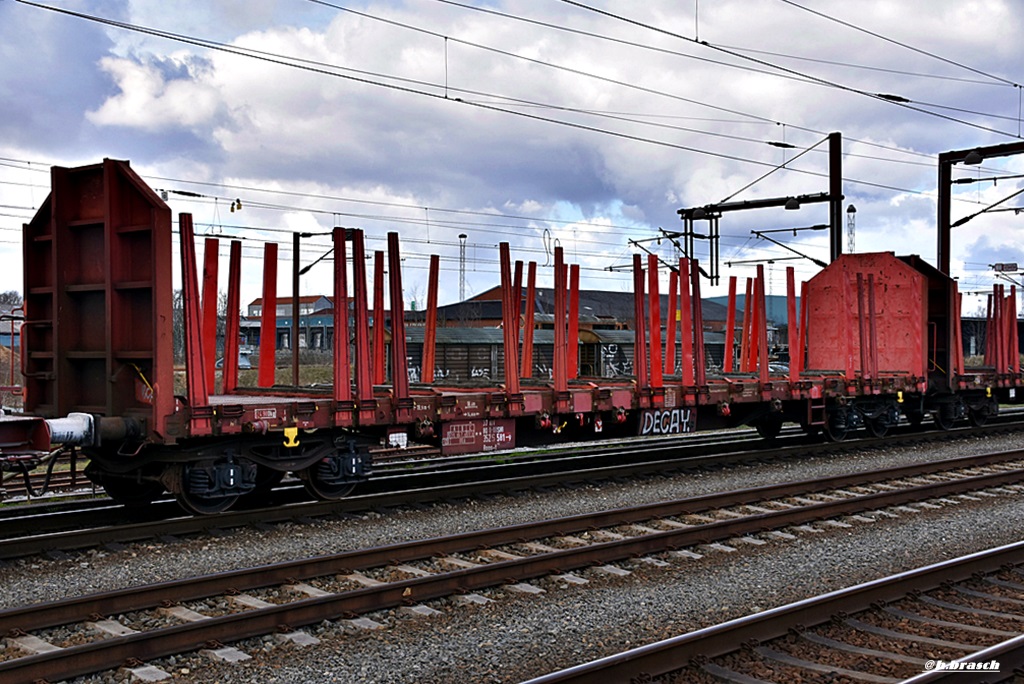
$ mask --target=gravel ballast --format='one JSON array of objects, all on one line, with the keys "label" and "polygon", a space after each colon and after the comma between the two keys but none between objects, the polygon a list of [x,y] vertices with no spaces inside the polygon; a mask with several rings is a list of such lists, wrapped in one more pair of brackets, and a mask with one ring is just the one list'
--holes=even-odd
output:
[{"label": "gravel ballast", "polygon": [[[430,603],[441,615],[417,618],[395,610],[369,615],[385,628],[366,632],[339,621],[305,628],[323,641],[317,646],[279,645],[272,635],[236,644],[253,659],[236,665],[220,665],[194,653],[155,661],[181,682],[514,682],[761,610],[922,565],[1019,540],[1024,501],[1009,495],[939,508],[815,534],[800,534],[796,540],[740,547],[736,553],[709,552],[701,559],[670,558],[668,567],[655,567],[640,560],[617,564],[633,573],[620,579],[589,570],[577,573],[591,581],[583,586],[546,578],[533,582],[547,593],[523,596],[499,587],[483,593],[496,601],[482,606],[462,606],[449,599]],[[93,550],[64,561],[24,559],[0,568],[7,589],[0,601],[6,607],[182,577],[414,539],[714,492],[1017,448],[1021,438],[1010,436],[789,461],[678,476],[432,506],[422,511],[400,510],[386,516],[372,512],[358,519],[280,525],[269,530],[244,530],[219,538],[197,538],[174,544],[137,544],[116,552]],[[131,675],[121,670],[77,681],[125,681]]]}]

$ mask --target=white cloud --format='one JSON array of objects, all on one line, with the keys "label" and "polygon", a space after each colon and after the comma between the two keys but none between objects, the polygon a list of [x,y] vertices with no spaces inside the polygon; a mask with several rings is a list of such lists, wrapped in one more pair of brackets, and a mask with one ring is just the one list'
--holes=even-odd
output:
[{"label": "white cloud", "polygon": [[[224,104],[215,88],[190,71],[188,77],[168,79],[154,63],[139,63],[132,59],[108,57],[100,61],[100,68],[110,75],[120,92],[106,100],[97,110],[86,112],[86,119],[97,126],[116,126],[137,128],[149,133],[156,133],[175,128],[195,129],[211,124]],[[188,69],[188,60],[182,60],[181,65]]]}]

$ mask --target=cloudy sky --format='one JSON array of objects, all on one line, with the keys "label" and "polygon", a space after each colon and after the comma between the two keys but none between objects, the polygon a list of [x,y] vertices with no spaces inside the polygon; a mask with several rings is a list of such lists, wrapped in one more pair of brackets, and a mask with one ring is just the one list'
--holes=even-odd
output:
[{"label": "cloudy sky", "polygon": [[[215,0],[171,3],[160,0],[0,0],[0,290],[21,289],[20,229],[47,196],[48,168],[124,158],[155,188],[168,190],[173,212],[192,212],[198,232],[245,237],[245,301],[259,295],[262,243],[280,241],[282,260],[291,261],[291,232],[326,233],[334,225],[365,229],[370,250],[384,249],[387,231],[401,233],[407,300],[425,301],[428,254],[442,255],[441,302],[459,297],[459,234],[466,234],[466,295],[497,285],[497,244],[509,240],[514,258],[539,262],[542,286],[551,284],[551,247],[560,243],[570,261],[581,264],[584,287],[629,290],[630,274],[612,268],[629,263],[636,239],[668,260],[676,259],[671,243],[652,239],[682,227],[676,209],[724,201],[827,192],[827,133],[843,134],[845,204],[857,207],[855,250],[915,253],[935,263],[936,154],[1020,139],[1024,4],[1010,0],[580,0]],[[784,294],[786,265],[808,279],[819,267],[750,232],[811,226],[827,222],[827,204],[813,204],[796,211],[769,209],[727,214],[721,221],[721,275],[747,277],[765,262],[771,293]],[[990,289],[993,262],[1024,262],[1024,218],[1007,210],[981,215],[953,231],[953,267],[964,291]],[[1015,178],[955,185],[954,220],[1006,199],[999,207],[1024,206],[1024,199],[1006,198],[1023,185]],[[771,233],[793,251],[828,260],[826,232]],[[1020,174],[1024,159],[1007,157],[954,171],[957,178],[979,179]],[[330,264],[325,260],[303,277],[303,294],[330,293]],[[317,234],[303,242],[303,265],[324,254],[329,239]],[[280,292],[290,293],[290,266],[283,266]]]}]

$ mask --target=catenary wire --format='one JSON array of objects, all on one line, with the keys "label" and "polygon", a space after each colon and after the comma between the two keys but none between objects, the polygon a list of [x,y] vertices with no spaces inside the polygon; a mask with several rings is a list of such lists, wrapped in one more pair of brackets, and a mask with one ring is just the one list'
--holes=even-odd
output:
[{"label": "catenary wire", "polygon": [[710,49],[758,64],[776,69],[783,73],[798,75],[810,79],[820,85],[856,94],[889,104],[988,132],[1013,138],[1021,137],[1016,134],[921,108],[905,98],[894,97],[844,85],[831,80],[807,74],[760,59],[732,51],[707,41],[701,41],[634,19],[589,5],[577,0],[559,0],[562,2],[619,21],[688,42],[705,46]]}]

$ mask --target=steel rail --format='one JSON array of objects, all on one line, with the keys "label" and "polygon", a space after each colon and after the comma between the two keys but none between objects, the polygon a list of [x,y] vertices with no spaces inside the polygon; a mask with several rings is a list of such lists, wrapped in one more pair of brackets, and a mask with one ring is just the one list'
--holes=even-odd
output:
[{"label": "steel rail", "polygon": [[[303,517],[320,517],[385,507],[520,490],[566,483],[565,473],[550,473],[388,492],[349,497],[340,501],[304,503],[246,510],[235,510],[213,516],[162,518],[127,524],[121,523],[122,508],[107,509],[104,516],[115,521],[112,525],[87,529],[42,533],[47,528],[39,519],[31,522],[36,529],[31,535],[0,540],[0,559],[15,558],[56,550],[61,551],[93,547],[101,544],[133,542],[167,535],[176,536],[207,532],[211,529],[223,529],[253,524],[285,521]],[[642,464],[624,464],[574,472],[571,481],[611,478],[650,472],[663,473],[732,462],[749,461],[749,452],[730,454],[646,462]],[[782,458],[793,454],[788,448],[759,452],[759,459]],[[934,462],[936,468],[948,468],[952,460]],[[151,510],[143,515],[153,515]]]},{"label": "steel rail", "polygon": [[[152,598],[140,601],[134,588],[20,608],[0,610],[0,635],[16,628],[26,631],[65,623],[75,615],[84,619],[93,614],[117,614],[154,606],[169,600],[190,600],[207,597],[231,589],[245,590],[274,584],[290,579],[304,579],[337,572],[337,568],[362,569],[394,561],[408,562],[441,554],[449,554],[514,543],[526,537],[537,538],[566,535],[597,528],[628,524],[801,495],[901,479],[966,468],[998,464],[1024,459],[1023,451],[998,453],[904,466],[829,478],[797,481],[712,494],[509,526],[326,556],[155,584],[146,589],[154,593]],[[714,523],[692,529],[718,531]],[[867,494],[847,501],[869,501]],[[759,519],[753,515],[740,520]]]},{"label": "steel rail", "polygon": [[[1018,542],[843,589],[709,627],[532,679],[523,684],[546,684],[587,683],[595,681],[645,681],[684,668],[694,659],[718,657],[737,651],[742,644],[766,641],[784,636],[792,629],[814,627],[828,622],[833,615],[858,613],[877,603],[885,603],[902,598],[916,591],[932,590],[946,583],[967,580],[977,573],[990,573],[1005,565],[1024,564],[1024,542]],[[1017,667],[1024,661],[1024,637],[1018,637],[996,647],[978,652],[962,660],[982,662],[997,653],[1002,663]],[[963,673],[934,671],[906,680],[906,684],[928,684],[941,681],[963,681]],[[1014,675],[1011,669],[1003,674],[1011,679]]]},{"label": "steel rail", "polygon": [[[1024,424],[988,424],[980,428],[960,428],[945,432],[915,432],[836,443],[809,443],[805,437],[797,437],[795,446],[788,443],[765,449],[762,438],[739,440],[758,443],[758,451],[727,452],[724,448],[736,443],[717,439],[711,444],[692,444],[693,436],[668,440],[644,441],[640,449],[603,448],[595,453],[574,454],[572,449],[553,459],[549,453],[516,455],[512,463],[472,462],[473,467],[449,471],[453,464],[426,471],[415,467],[399,474],[376,478],[362,485],[363,494],[339,501],[313,502],[298,499],[302,488],[271,492],[272,505],[260,508],[239,508],[213,516],[201,517],[206,523],[191,524],[175,521],[183,513],[173,500],[159,501],[143,508],[126,508],[104,499],[67,505],[27,504],[24,516],[17,513],[18,506],[0,509],[0,535],[9,541],[0,540],[0,559],[51,551],[73,550],[110,542],[129,542],[161,535],[191,534],[213,527],[238,527],[258,522],[276,522],[303,517],[315,517],[430,500],[402,497],[402,493],[418,488],[425,491],[451,484],[453,489],[439,490],[442,498],[458,498],[506,491],[505,482],[522,476],[517,488],[526,489],[594,479],[681,472],[689,469],[795,457],[810,453],[818,455],[897,444],[957,438],[1019,430]],[[86,533],[81,543],[76,542],[74,529],[122,527],[126,517],[155,526],[151,535],[135,527],[124,527],[125,535],[114,532],[107,536]],[[40,536],[46,545],[35,548],[30,539]],[[611,463],[580,469],[581,462]],[[700,456],[679,456],[680,452],[692,452],[697,445]],[[530,470],[535,479],[514,474]],[[252,516],[253,511],[264,511],[261,518]],[[156,530],[166,523],[168,530]],[[576,451],[588,448],[577,444]]]},{"label": "steel rail", "polygon": [[[52,551],[66,551],[113,543],[126,543],[170,535],[178,536],[261,523],[281,522],[304,517],[321,517],[386,507],[507,492],[574,482],[655,473],[668,473],[739,462],[750,462],[751,452],[735,452],[705,456],[645,461],[641,463],[625,463],[582,470],[549,472],[468,482],[455,483],[348,497],[339,501],[287,504],[264,508],[234,510],[212,516],[163,518],[149,508],[139,514],[148,517],[145,521],[123,524],[124,508],[104,509],[99,527],[51,532],[44,517],[29,520],[30,535],[0,539],[0,559],[16,558]],[[758,460],[770,460],[796,456],[805,453],[806,447],[784,447],[756,452]],[[395,477],[396,483],[418,481],[414,476]],[[551,461],[534,463],[539,469],[552,468]],[[502,466],[485,466],[498,474],[506,471]],[[621,457],[622,452],[616,452],[611,460]],[[179,513],[174,504],[167,503]]]},{"label": "steel rail", "polygon": [[[379,610],[594,565],[766,530],[1019,482],[1024,478],[1024,470],[1014,470],[945,481],[722,521],[541,554],[289,603],[157,630],[124,636],[0,663],[0,676],[19,681],[68,678],[118,666],[128,657],[144,660],[198,648],[211,641],[233,641],[272,632],[286,625],[291,628],[344,616]],[[206,597],[225,588],[241,589],[404,562],[521,541],[527,531],[535,539],[598,526],[600,519],[613,526],[630,522],[621,516],[632,508],[589,516],[574,516],[571,523],[561,519],[378,548],[289,563],[156,585],[159,592],[142,603],[195,598],[201,584]],[[0,612],[0,630],[24,630],[32,625],[67,623],[71,607],[103,614],[119,613],[144,607],[124,591]],[[665,504],[651,504],[638,520],[660,515],[688,513],[693,509],[693,501],[683,500],[671,509]]]},{"label": "steel rail", "polygon": [[[544,450],[543,455],[532,451],[488,456],[501,463],[488,462],[487,457],[445,457],[434,459],[390,460],[374,468],[375,478],[361,486],[364,495],[394,491],[396,479],[402,479],[401,489],[410,489],[408,482],[423,481],[413,487],[425,487],[464,482],[473,477],[469,473],[494,466],[505,468],[522,468],[524,463],[534,463],[539,460],[562,464],[574,464],[553,472],[570,472],[579,460],[596,459],[622,462],[639,453],[647,460],[664,449],[673,455],[683,446],[699,455],[715,455],[749,441],[763,447],[763,440],[751,429],[734,431],[728,434],[711,434],[697,438],[693,435],[644,439],[644,449],[625,449],[625,442],[582,444]],[[0,539],[67,531],[84,525],[94,526],[122,524],[127,514],[139,522],[179,518],[183,512],[172,498],[164,498],[144,507],[126,507],[111,500],[100,491],[86,499],[28,499],[0,507]],[[298,504],[319,507],[311,516],[322,515],[319,510],[325,502],[309,502],[301,484],[286,484],[278,487],[270,494],[279,505]],[[593,453],[580,453],[585,449],[595,449]],[[83,485],[92,485],[82,476]],[[221,519],[228,517],[231,513],[223,513]]]},{"label": "steel rail", "polygon": [[[751,429],[736,433],[666,438],[644,439],[639,449],[635,443],[627,449],[624,443],[575,445],[554,450],[470,457],[447,457],[425,461],[390,461],[375,469],[376,476],[360,487],[364,495],[391,492],[396,488],[431,487],[472,481],[476,472],[488,472],[488,479],[506,479],[509,472],[543,469],[551,473],[572,473],[583,462],[593,461],[613,463],[625,467],[654,460],[660,465],[678,457],[685,451],[693,456],[733,455],[737,460],[752,452],[735,452],[738,443],[751,443],[763,449],[764,441]],[[127,508],[104,498],[83,502],[31,502],[0,508],[0,536],[9,537],[69,530],[67,519],[79,520],[83,511],[95,516],[94,525],[121,523],[126,514],[149,519],[181,517],[182,511],[172,498],[163,499],[145,507]],[[321,509],[337,502],[309,502],[302,486],[278,487],[270,494],[282,504],[300,504],[318,508],[311,516],[322,515]],[[16,524],[23,518],[27,522],[21,531]],[[232,512],[219,514],[219,519],[229,518]]]},{"label": "steel rail", "polygon": [[[0,539],[0,559],[16,558],[54,550],[64,551],[92,547],[106,543],[124,543],[168,535],[175,536],[207,532],[211,528],[225,529],[259,523],[281,522],[303,517],[312,518],[351,513],[378,508],[501,493],[562,484],[656,473],[670,473],[699,468],[750,461],[752,452],[735,452],[706,456],[650,460],[639,463],[624,463],[581,470],[560,470],[551,461],[511,466],[487,465],[469,472],[491,471],[489,477],[466,482],[454,471],[443,476],[452,483],[423,485],[424,477],[398,476],[389,479],[397,489],[353,496],[337,501],[287,503],[265,508],[237,509],[210,516],[185,516],[173,501],[161,507],[178,517],[164,517],[151,507],[138,512],[146,521],[123,524],[127,509],[120,507],[103,508],[98,514],[98,527],[67,530],[69,513],[57,520],[43,517],[26,519],[26,535]],[[790,448],[757,451],[757,460],[766,460],[794,455]],[[550,470],[554,471],[523,475],[501,476],[509,471]],[[375,486],[384,486],[379,480]]]},{"label": "steel rail", "polygon": [[[643,438],[642,447],[637,449],[636,438],[564,445],[549,445],[538,451],[523,450],[506,453],[469,456],[454,456],[426,459],[390,459],[375,466],[376,477],[361,486],[363,493],[387,491],[392,477],[436,477],[443,480],[445,471],[454,471],[452,479],[464,479],[468,471],[494,467],[513,468],[545,461],[564,465],[557,472],[571,472],[576,463],[589,460],[621,461],[639,456],[647,460],[663,453],[667,461],[684,449],[702,456],[728,452],[741,443],[751,443],[764,450],[767,442],[751,428],[737,428],[729,431]],[[981,427],[962,426],[948,431],[921,431],[902,425],[883,438],[866,437],[835,443],[823,443],[808,437],[796,426],[789,426],[770,444],[769,451],[789,448],[798,454],[801,448],[818,454],[840,452],[883,445],[964,438],[985,434],[1004,433],[1024,429],[1023,410],[1006,410]],[[87,502],[56,502],[52,500],[29,500],[0,508],[0,520],[16,522],[22,508],[36,515],[47,514],[80,513]],[[67,524],[38,517],[33,523],[33,531],[49,532],[67,530]],[[284,503],[298,503],[298,499],[289,496],[305,491],[299,486],[276,488],[273,495],[285,497]],[[161,517],[177,517],[181,509],[171,505],[173,498],[152,503],[151,508],[162,508],[169,512]],[[100,499],[87,501],[99,507],[119,506],[99,493]],[[0,535],[17,537],[0,528]],[[137,516],[138,508],[131,513]]]}]

